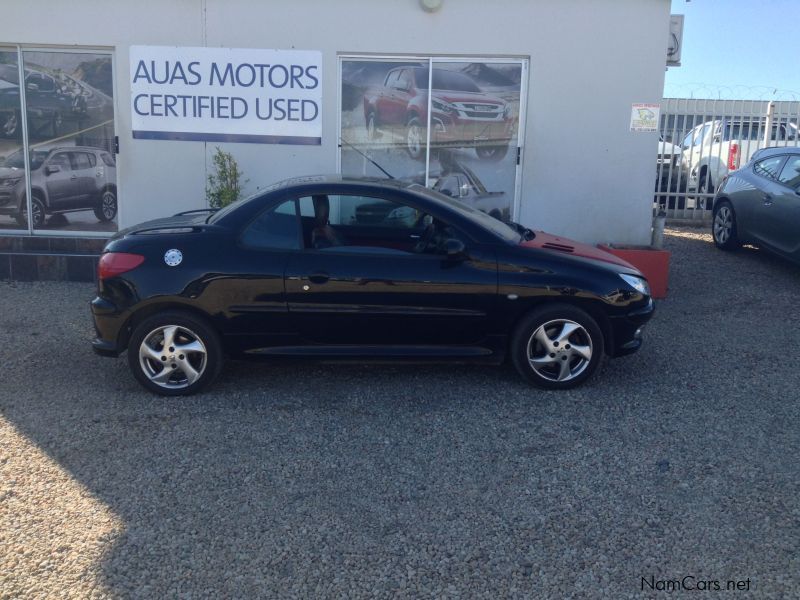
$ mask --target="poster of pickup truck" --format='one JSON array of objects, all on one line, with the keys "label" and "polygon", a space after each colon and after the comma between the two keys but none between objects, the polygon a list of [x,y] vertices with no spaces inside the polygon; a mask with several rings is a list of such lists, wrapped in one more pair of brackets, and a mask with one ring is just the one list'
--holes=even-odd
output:
[{"label": "poster of pickup truck", "polygon": [[427,186],[459,199],[499,218],[511,218],[514,193],[522,68],[520,64],[470,61],[459,62],[347,59],[342,61],[342,111],[341,115],[342,173],[357,175],[383,175],[369,161],[375,161],[393,177],[419,179],[420,168],[428,164]]}]

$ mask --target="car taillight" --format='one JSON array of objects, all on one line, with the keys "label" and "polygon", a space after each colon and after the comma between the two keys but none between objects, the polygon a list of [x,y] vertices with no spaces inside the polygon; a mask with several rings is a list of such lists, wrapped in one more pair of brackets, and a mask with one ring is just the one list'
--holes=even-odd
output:
[{"label": "car taillight", "polygon": [[101,280],[119,275],[129,271],[144,263],[145,257],[139,254],[116,252],[108,252],[101,255],[98,265],[98,278]]},{"label": "car taillight", "polygon": [[731,143],[729,147],[728,160],[728,170],[734,170],[738,169],[739,157],[739,145],[735,143]]}]

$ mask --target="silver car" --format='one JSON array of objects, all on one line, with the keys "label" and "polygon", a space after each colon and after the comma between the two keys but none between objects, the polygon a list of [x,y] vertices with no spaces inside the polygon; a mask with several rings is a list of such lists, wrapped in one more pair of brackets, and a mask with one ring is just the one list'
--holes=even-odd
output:
[{"label": "silver car", "polygon": [[727,175],[716,194],[713,207],[712,234],[716,246],[725,250],[737,249],[742,243],[753,243],[800,264],[800,147],[764,148],[757,152],[746,166]]},{"label": "silver car", "polygon": [[[45,150],[32,150],[30,154],[32,209],[32,223],[34,228],[43,227],[47,215],[87,210],[92,210],[100,222],[112,221],[117,213],[116,165],[113,156],[104,150],[92,147],[72,146]],[[24,156],[21,150],[12,154],[0,162],[0,214],[13,216],[22,227],[27,226],[27,211]]]}]

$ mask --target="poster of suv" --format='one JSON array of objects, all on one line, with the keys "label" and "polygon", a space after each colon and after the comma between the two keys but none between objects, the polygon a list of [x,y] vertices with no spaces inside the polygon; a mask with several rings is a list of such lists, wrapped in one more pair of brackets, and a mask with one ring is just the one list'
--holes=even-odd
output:
[{"label": "poster of suv", "polygon": [[[21,86],[16,51],[0,52],[0,228],[105,232],[117,230],[118,207],[114,150],[114,113],[112,63],[110,54],[55,51],[22,51],[24,80]],[[31,209],[28,215],[27,186],[22,136],[26,134],[29,151]],[[23,97],[25,108],[24,118],[21,109]]]},{"label": "poster of suv", "polygon": [[[374,60],[357,58],[341,60],[341,169],[343,174],[385,177],[384,169],[393,177],[415,181],[450,196],[500,219],[511,219],[515,194],[522,66],[520,62],[416,60]],[[426,159],[429,167],[426,181]]]}]

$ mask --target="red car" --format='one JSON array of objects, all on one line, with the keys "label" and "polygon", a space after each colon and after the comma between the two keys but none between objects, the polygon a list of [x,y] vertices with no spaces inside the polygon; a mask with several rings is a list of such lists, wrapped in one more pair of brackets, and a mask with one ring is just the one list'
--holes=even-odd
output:
[{"label": "red car", "polygon": [[[431,141],[437,146],[474,148],[481,159],[500,160],[507,154],[514,123],[510,109],[504,100],[483,93],[471,78],[459,72],[433,68],[431,106]],[[412,158],[419,159],[424,158],[427,120],[429,69],[425,67],[404,66],[389,70],[383,85],[367,91],[364,96],[364,115],[369,138],[376,139],[379,129],[404,127],[407,150]]]}]

